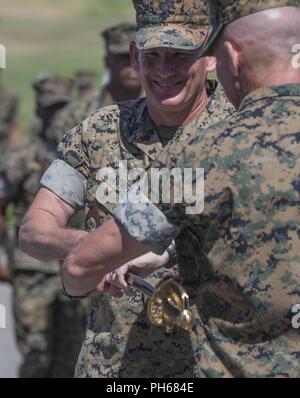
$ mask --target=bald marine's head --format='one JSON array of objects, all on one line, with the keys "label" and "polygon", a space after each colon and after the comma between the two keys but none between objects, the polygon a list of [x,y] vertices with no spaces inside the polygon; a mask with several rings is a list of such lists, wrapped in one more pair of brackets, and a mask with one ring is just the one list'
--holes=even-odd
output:
[{"label": "bald marine's head", "polygon": [[215,42],[212,49],[218,60],[217,70],[219,78],[228,96],[237,109],[240,104],[241,100],[248,94],[258,88],[267,86],[291,83],[300,83],[300,68],[295,68],[292,60],[294,55],[292,51],[295,44],[300,44],[300,7],[278,7],[254,13],[238,19],[226,25],[219,37]]}]

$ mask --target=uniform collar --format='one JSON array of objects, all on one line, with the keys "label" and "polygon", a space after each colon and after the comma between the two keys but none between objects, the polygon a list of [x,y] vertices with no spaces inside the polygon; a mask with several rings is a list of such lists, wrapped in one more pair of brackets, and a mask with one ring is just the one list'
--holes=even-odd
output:
[{"label": "uniform collar", "polygon": [[[164,149],[154,124],[151,119],[147,107],[146,100],[143,100],[140,104],[136,113],[134,124],[127,132],[126,137],[125,137],[128,142],[135,145],[151,158],[159,151]],[[201,115],[194,119],[188,126],[199,125],[199,120],[206,120],[211,117],[214,112],[219,112],[223,105],[220,101],[219,105],[220,89],[216,81],[208,80],[206,85],[208,94],[210,95],[210,100],[208,104],[201,114]],[[182,127],[177,127],[179,132],[184,129]],[[177,132],[175,134],[177,137]]]},{"label": "uniform collar", "polygon": [[238,110],[241,111],[248,106],[254,102],[262,100],[269,98],[282,97],[300,97],[300,84],[293,83],[289,84],[277,86],[264,87],[256,90],[244,98]]},{"label": "uniform collar", "polygon": [[134,124],[128,133],[129,133],[126,137],[127,141],[135,145],[145,153],[151,158],[158,151],[163,149],[163,146],[157,133],[155,126],[150,117],[147,107],[146,100],[141,102],[139,107],[135,116]]}]

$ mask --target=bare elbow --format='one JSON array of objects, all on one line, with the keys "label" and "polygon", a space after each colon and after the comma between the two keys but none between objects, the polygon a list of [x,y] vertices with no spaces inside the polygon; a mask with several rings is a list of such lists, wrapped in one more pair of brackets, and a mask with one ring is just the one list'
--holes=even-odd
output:
[{"label": "bare elbow", "polygon": [[18,238],[18,245],[21,250],[28,255],[32,257],[41,261],[51,261],[53,258],[47,254],[46,254],[44,250],[40,250],[41,242],[38,238],[39,234],[38,234],[34,225],[30,219],[25,218],[22,223],[19,231]]}]

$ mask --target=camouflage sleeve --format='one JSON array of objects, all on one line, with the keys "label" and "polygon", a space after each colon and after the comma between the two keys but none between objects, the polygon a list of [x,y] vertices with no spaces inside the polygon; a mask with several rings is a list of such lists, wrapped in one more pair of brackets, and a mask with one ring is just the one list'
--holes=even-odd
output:
[{"label": "camouflage sleeve", "polygon": [[57,148],[58,152],[58,157],[81,174],[86,178],[88,178],[90,171],[90,154],[89,152],[94,138],[90,136],[90,131],[91,131],[89,118],[88,118],[64,135],[63,139],[62,139]]},{"label": "camouflage sleeve", "polygon": [[55,160],[43,176],[41,180],[41,185],[53,192],[63,199],[66,202],[76,209],[84,207],[84,202],[86,190],[87,179],[90,173],[89,160],[89,145],[92,141],[89,137],[89,119],[87,119],[81,123],[65,135],[58,146],[58,155],[59,159]]},{"label": "camouflage sleeve", "polygon": [[[150,202],[148,198],[141,193],[138,186],[134,186],[129,193],[127,202],[120,205],[116,208],[113,215],[116,221],[123,226],[130,235],[138,241],[151,248],[152,251],[158,254],[162,254],[171,243],[180,231],[180,227],[170,222],[164,213],[160,209]],[[135,199],[131,198],[135,194]],[[136,199],[138,195],[138,201]]]},{"label": "camouflage sleeve", "polygon": [[[220,232],[220,227],[224,221],[230,216],[231,206],[231,201],[230,192],[224,191],[219,191],[213,187],[205,187],[205,191],[206,197],[202,197],[200,201],[177,203],[136,203],[129,200],[125,203],[120,204],[115,210],[113,215],[115,219],[133,238],[149,247],[154,252],[158,254],[162,254],[176,237],[181,233],[185,233],[185,229],[192,226],[197,228],[197,234],[201,241],[204,250],[208,252],[212,247]],[[197,191],[194,179],[187,188],[187,191]]]},{"label": "camouflage sleeve", "polygon": [[53,192],[67,203],[71,205],[74,208],[83,208],[86,194],[86,178],[81,174],[62,160],[54,160],[54,161],[44,174],[40,182],[41,186]]}]

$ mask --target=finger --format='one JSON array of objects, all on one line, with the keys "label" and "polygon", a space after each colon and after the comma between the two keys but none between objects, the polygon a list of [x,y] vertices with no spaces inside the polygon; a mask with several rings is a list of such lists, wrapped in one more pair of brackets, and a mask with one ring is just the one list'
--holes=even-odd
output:
[{"label": "finger", "polygon": [[123,273],[123,272],[119,270],[115,272],[112,272],[109,281],[109,283],[117,288],[122,289],[126,288],[127,286],[126,282],[124,278]]},{"label": "finger", "polygon": [[113,284],[121,288],[122,289],[126,289],[128,285],[125,278],[126,277],[126,273],[120,272],[117,273],[117,278],[114,282]]}]

